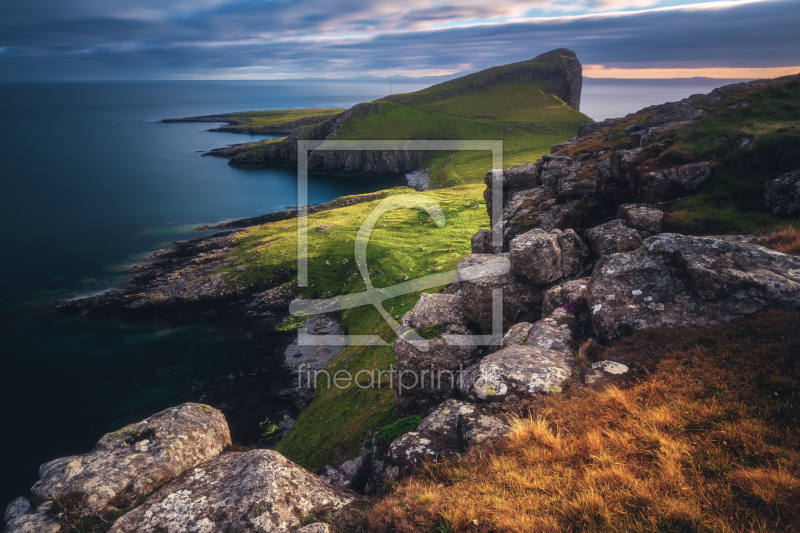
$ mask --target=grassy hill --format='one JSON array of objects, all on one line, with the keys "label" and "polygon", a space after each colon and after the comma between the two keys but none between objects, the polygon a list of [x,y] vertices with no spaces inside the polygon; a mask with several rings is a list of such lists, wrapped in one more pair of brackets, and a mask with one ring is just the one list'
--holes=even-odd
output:
[{"label": "grassy hill", "polygon": [[284,110],[250,111],[238,113],[231,115],[231,119],[240,120],[246,122],[248,126],[273,126],[291,123],[300,119],[311,117],[325,117],[341,113],[343,109],[312,109]]}]

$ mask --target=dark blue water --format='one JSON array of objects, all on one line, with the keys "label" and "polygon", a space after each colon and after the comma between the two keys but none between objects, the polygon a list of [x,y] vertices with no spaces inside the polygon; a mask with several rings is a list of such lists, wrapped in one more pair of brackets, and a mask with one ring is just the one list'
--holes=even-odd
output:
[{"label": "dark blue water", "polygon": [[[25,492],[37,478],[38,464],[54,458],[88,451],[102,434],[184,401],[222,402],[232,395],[258,416],[271,412],[258,387],[266,386],[275,364],[260,357],[251,342],[206,323],[179,327],[53,316],[48,304],[57,299],[100,292],[119,285],[132,273],[127,267],[170,242],[205,235],[190,228],[196,224],[264,214],[296,203],[295,173],[291,170],[244,170],[227,166],[226,160],[199,156],[199,151],[260,138],[202,131],[216,124],[159,124],[160,119],[257,109],[345,107],[388,94],[388,84],[371,82],[219,82],[0,84],[0,221],[2,225],[0,275],[0,396],[4,410],[4,437],[0,441],[4,482],[0,488],[0,505]],[[650,104],[679,99],[723,84],[715,81],[655,82],[586,80],[582,111],[597,119],[623,115]],[[312,178],[309,192],[312,203],[401,184],[396,177],[360,179]],[[426,84],[393,82],[395,91],[416,91]]]},{"label": "dark blue water", "polygon": [[[5,410],[5,432],[0,444],[4,482],[0,488],[0,505],[25,492],[37,478],[38,464],[53,458],[88,451],[102,434],[184,401],[222,400],[226,394],[241,396],[243,388],[253,395],[253,410],[266,409],[258,395],[259,375],[266,385],[272,367],[258,356],[252,343],[208,324],[179,327],[53,316],[48,304],[58,298],[95,293],[120,285],[131,273],[127,267],[170,242],[205,235],[190,228],[197,224],[265,214],[297,203],[294,170],[245,170],[227,166],[227,160],[200,156],[198,151],[267,137],[204,132],[217,124],[159,124],[160,119],[255,109],[322,107],[345,107],[388,94],[389,85],[371,83],[221,82],[147,82],[143,83],[0,84],[0,158],[2,162],[0,296],[0,393]],[[397,177],[359,179],[312,178],[308,192],[312,203],[403,184]],[[421,84],[408,84],[404,91],[422,88]]]}]

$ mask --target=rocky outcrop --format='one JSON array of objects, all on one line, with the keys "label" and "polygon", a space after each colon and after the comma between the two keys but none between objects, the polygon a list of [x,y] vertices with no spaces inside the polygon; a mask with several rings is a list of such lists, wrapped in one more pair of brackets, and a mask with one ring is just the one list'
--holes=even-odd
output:
[{"label": "rocky outcrop", "polygon": [[785,174],[773,180],[766,182],[763,187],[763,197],[764,203],[769,211],[777,216],[784,217],[792,217],[800,215],[800,171]]},{"label": "rocky outcrop", "polygon": [[466,335],[471,333],[467,328],[467,321],[464,311],[465,306],[461,296],[441,294],[422,295],[413,310],[403,317],[403,325],[421,333],[426,340],[428,350],[422,350],[418,343],[401,336],[395,341],[395,368],[392,382],[396,392],[396,404],[398,412],[401,416],[428,414],[438,404],[455,394],[458,371],[474,363],[478,357],[477,346],[449,343],[445,335]]},{"label": "rocky outcrop", "polygon": [[589,255],[589,250],[580,237],[571,229],[564,231],[556,230],[552,232],[536,229],[523,234],[513,239],[509,245],[512,271],[516,274],[528,279],[533,285],[543,285],[571,275],[579,271],[584,265]]},{"label": "rocky outcrop", "polygon": [[603,340],[613,339],[641,328],[699,325],[726,321],[753,312],[772,303],[800,306],[800,259],[756,245],[715,239],[664,233],[646,240],[641,247],[631,253],[606,255],[595,267],[588,290],[594,331]]},{"label": "rocky outcrop", "polygon": [[129,508],[161,486],[191,467],[216,456],[231,442],[228,427],[224,417],[220,412],[206,405],[189,403],[160,412],[145,420],[104,436],[92,452],[84,455],[57,459],[40,466],[40,479],[32,488],[33,502],[38,504],[75,492],[82,492],[88,495],[87,504],[89,510],[98,511],[110,506],[118,508]]},{"label": "rocky outcrop", "polygon": [[[6,515],[6,526],[5,533],[68,533],[63,525],[51,515],[52,502],[45,502],[34,510],[30,510],[18,516],[12,517],[7,510]],[[14,501],[18,502],[19,498]]]},{"label": "rocky outcrop", "polygon": [[663,232],[665,228],[665,224],[664,213],[660,210],[647,205],[637,204],[626,204],[619,206],[617,213],[617,218],[623,221],[626,226],[633,229],[653,234],[657,234]]},{"label": "rocky outcrop", "polygon": [[666,201],[684,196],[691,192],[696,191],[711,175],[710,162],[698,162],[676,167],[663,169],[646,166],[640,166],[631,170],[629,179],[631,190],[636,201],[646,203],[654,203]]},{"label": "rocky outcrop", "polygon": [[571,374],[571,365],[569,360],[563,353],[544,348],[511,345],[489,355],[463,373],[459,381],[459,390],[471,400],[493,402],[524,398],[536,394],[561,392]]},{"label": "rocky outcrop", "polygon": [[271,450],[254,450],[247,452],[227,453],[194,468],[157,491],[138,507],[115,522],[109,533],[141,533],[169,531],[228,531],[255,532],[296,531],[303,526],[305,517],[336,513],[355,502],[358,498],[332,486]]},{"label": "rocky outcrop", "polygon": [[[503,327],[506,328],[516,322],[536,318],[540,313],[543,292],[512,273],[508,254],[473,254],[460,261],[457,267],[459,274],[461,292],[465,301],[470,303],[463,308],[464,317],[480,326],[484,334],[491,334],[493,326],[493,290],[502,288],[502,309]],[[473,274],[468,277],[465,273],[469,271]]]},{"label": "rocky outcrop", "polygon": [[508,433],[509,427],[504,419],[490,412],[483,405],[469,404],[453,399],[448,399],[441,404],[423,420],[415,431],[404,434],[385,447],[380,446],[374,438],[370,437],[365,442],[363,454],[364,464],[368,465],[369,477],[365,491],[369,494],[379,491],[386,481],[393,479],[398,480],[413,473],[424,461],[456,460],[469,447],[502,437]]},{"label": "rocky outcrop", "polygon": [[623,220],[618,219],[585,231],[586,237],[592,249],[598,258],[611,254],[631,251],[640,247],[646,239],[653,235],[648,232],[630,228],[626,226]]}]

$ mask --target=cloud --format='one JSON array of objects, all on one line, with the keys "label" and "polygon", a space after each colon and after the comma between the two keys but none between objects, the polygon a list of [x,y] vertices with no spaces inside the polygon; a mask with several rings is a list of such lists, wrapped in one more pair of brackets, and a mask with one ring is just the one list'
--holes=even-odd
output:
[{"label": "cloud", "polygon": [[[746,2],[710,2],[688,6],[657,5],[648,0],[586,0],[578,13],[547,17],[545,11],[559,7],[553,0],[486,2],[482,0],[447,1],[407,0],[403,2],[346,0],[333,3],[329,0],[204,0],[171,2],[139,0],[134,4],[118,1],[77,0],[67,3],[51,0],[0,3],[0,75],[5,79],[121,79],[325,76],[402,73],[441,73],[480,68],[526,59],[553,48],[566,47],[576,51],[583,64],[603,66],[607,69],[786,67],[800,64],[800,42],[794,25],[800,17],[800,3],[789,0]],[[657,6],[642,10],[624,11],[645,4]],[[623,11],[596,13],[598,8],[612,8]]]}]

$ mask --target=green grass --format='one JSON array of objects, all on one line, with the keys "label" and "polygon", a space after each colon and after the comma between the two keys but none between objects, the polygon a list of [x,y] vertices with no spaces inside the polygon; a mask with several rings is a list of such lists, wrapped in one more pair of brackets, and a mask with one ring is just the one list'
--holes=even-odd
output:
[{"label": "green grass", "polygon": [[[367,248],[367,264],[373,273],[371,277],[375,287],[391,286],[403,281],[404,276],[413,279],[437,271],[454,270],[459,260],[470,253],[470,238],[477,230],[488,228],[489,222],[482,195],[484,184],[474,184],[420,193],[407,189],[394,189],[386,191],[386,196],[401,194],[425,195],[437,200],[443,211],[447,224],[440,228],[422,211],[406,209],[386,213],[378,220]],[[383,374],[383,387],[363,389],[356,386],[342,389],[330,385],[322,377],[313,402],[301,414],[294,426],[279,444],[277,450],[290,459],[311,470],[358,455],[367,429],[394,421],[394,392],[388,385],[388,374]],[[308,222],[309,287],[299,290],[305,298],[322,298],[363,291],[366,286],[357,270],[353,250],[355,237],[364,219],[380,201],[376,200],[310,215]],[[297,234],[296,222],[292,220],[257,226],[243,232],[230,256],[238,265],[218,270],[229,282],[247,285],[266,282],[280,275],[280,271],[296,272]],[[394,361],[394,333],[373,307],[352,308],[342,313],[342,326],[348,334],[381,336],[389,345],[378,347],[348,346],[326,368],[331,375],[340,370],[347,370],[353,375],[362,370],[387,370]],[[419,294],[409,294],[384,302],[385,309],[396,319],[400,319],[417,301]]]},{"label": "green grass", "polygon": [[[384,101],[373,103],[387,110],[382,113],[347,120],[336,139],[372,140],[438,139],[459,140],[503,140],[503,167],[534,162],[549,151],[552,145],[566,140],[575,134],[579,126],[592,119],[568,107],[556,97],[544,93],[545,86],[538,82],[521,82],[496,86],[475,94],[463,95],[415,107]],[[432,188],[442,188],[457,185],[481,182],[486,172],[492,168],[490,152],[465,151],[461,152],[441,152],[427,162]]]},{"label": "green grass", "polygon": [[276,125],[290,123],[299,119],[314,116],[326,116],[341,113],[344,109],[298,109],[296,110],[277,110],[251,111],[234,114],[233,118],[244,121],[254,126],[259,126]]},{"label": "green grass", "polygon": [[[780,221],[767,212],[760,199],[763,183],[784,173],[800,168],[800,84],[796,81],[783,86],[773,86],[727,95],[723,100],[704,107],[708,113],[697,123],[674,131],[669,135],[675,144],[661,156],[662,160],[678,164],[693,161],[711,161],[713,166],[712,176],[704,186],[699,196],[680,203],[673,207],[668,218],[673,230],[698,234],[728,233],[735,234],[750,234],[771,231]],[[727,142],[719,145],[712,142],[733,130],[743,130]],[[741,138],[751,139],[751,144],[743,149],[735,150],[732,143]],[[726,106],[743,99],[752,100],[751,105],[738,109],[730,109]]]}]

